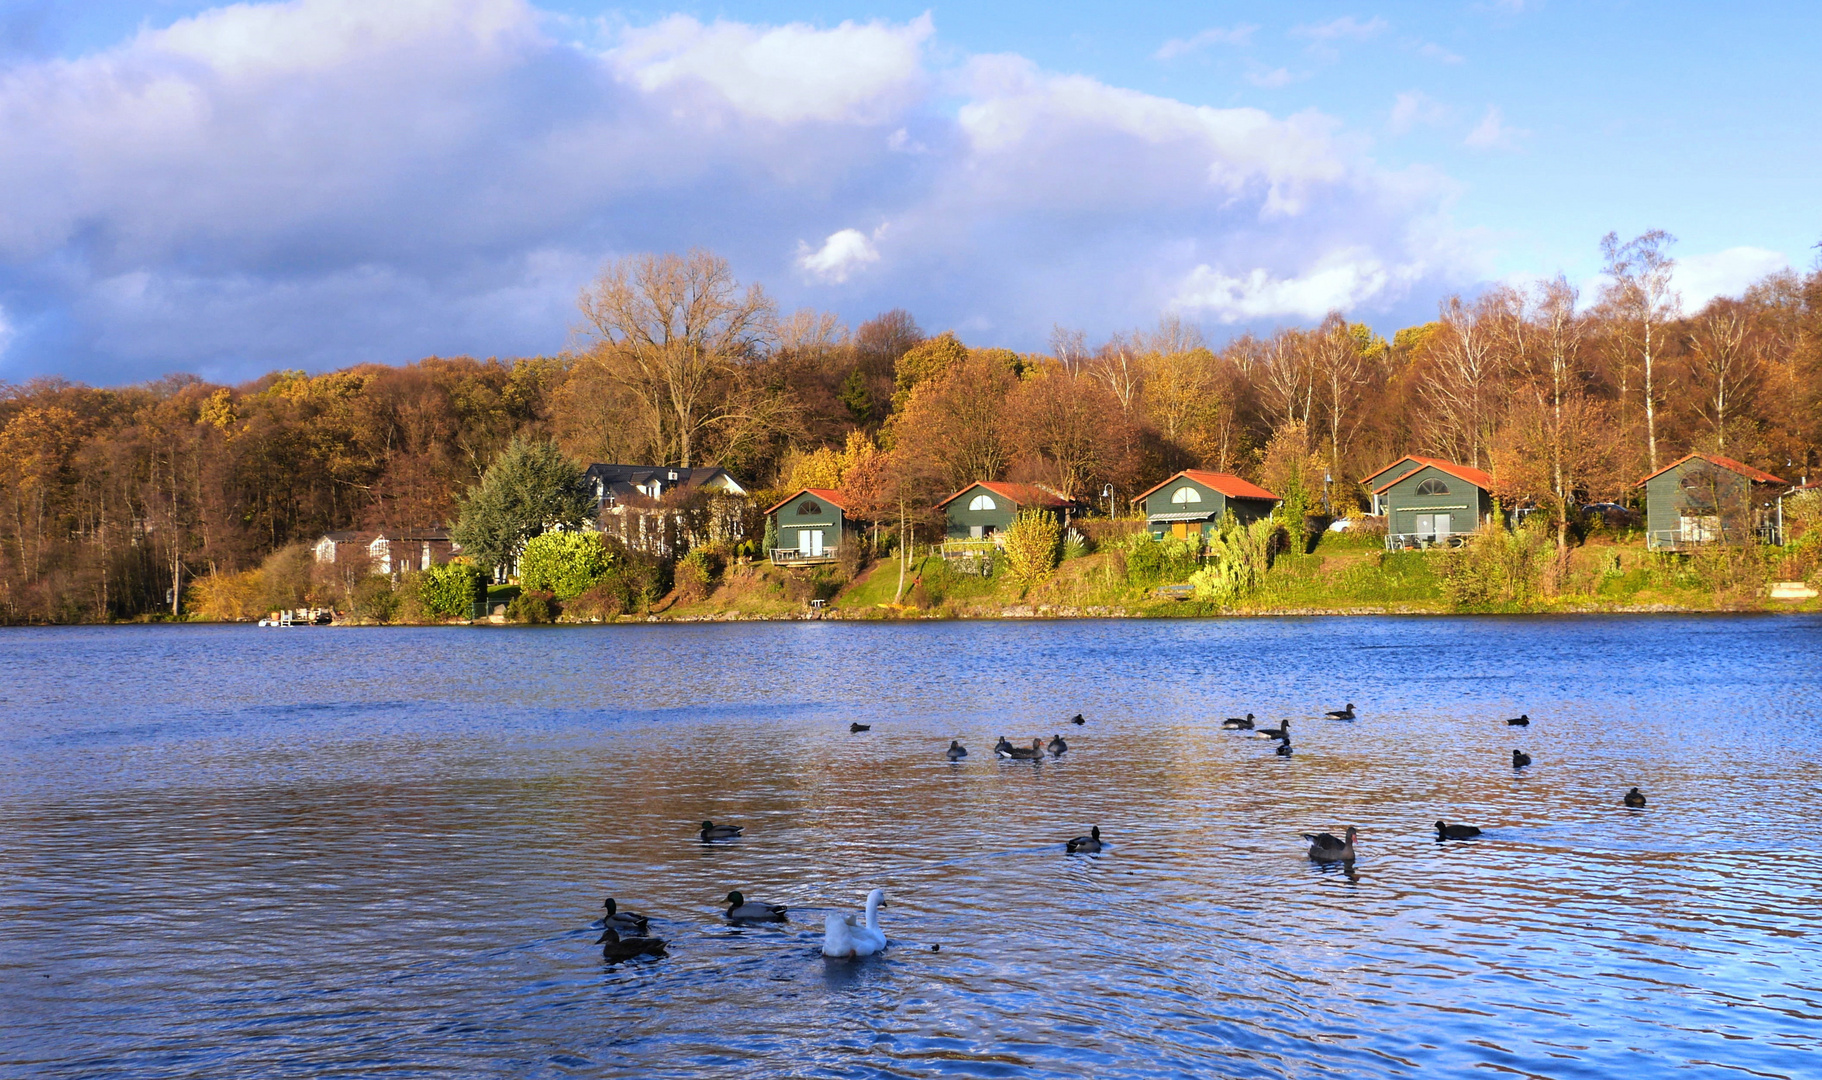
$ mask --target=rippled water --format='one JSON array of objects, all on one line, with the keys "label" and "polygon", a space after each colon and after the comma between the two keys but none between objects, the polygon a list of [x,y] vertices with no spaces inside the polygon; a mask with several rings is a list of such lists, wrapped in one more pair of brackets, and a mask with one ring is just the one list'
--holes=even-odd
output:
[{"label": "rippled water", "polygon": [[[1822,621],[1812,617],[1576,619],[1398,619],[682,626],[544,630],[127,628],[4,631],[0,690],[1,1072],[9,1076],[1097,1076],[1662,1075],[1719,1069],[1788,1077],[1822,1074],[1817,764],[1822,755]],[[889,890],[887,954],[858,964],[818,957],[823,914],[856,909],[871,886]],[[609,892],[673,943],[669,958],[607,966],[588,926]],[[1299,832],[1361,826],[1354,872],[1309,863]],[[781,928],[734,929],[717,917],[731,888],[792,909]],[[1294,718],[1295,756],[1216,728],[1220,717]],[[995,763],[990,743],[1063,732],[1072,749],[1040,765]],[[1065,856],[1059,843],[1099,823],[1111,843],[1099,857]],[[694,838],[702,818],[745,824],[746,837],[712,846]],[[1437,817],[1483,826],[1481,840],[1438,845]],[[1352,725],[1317,718],[1351,699],[1361,711]],[[1618,805],[1632,783],[1652,800],[1642,814]],[[953,766],[940,753],[954,736],[973,752]],[[1536,722],[1521,732],[1498,722],[1523,710]],[[1537,759],[1515,774],[1512,747]]]}]

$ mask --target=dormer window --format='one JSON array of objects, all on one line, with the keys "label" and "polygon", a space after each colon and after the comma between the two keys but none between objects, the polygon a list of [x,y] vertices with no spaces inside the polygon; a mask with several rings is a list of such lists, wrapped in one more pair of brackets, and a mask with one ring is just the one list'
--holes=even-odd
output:
[{"label": "dormer window", "polygon": [[805,501],[799,505],[797,512],[799,516],[807,516],[818,515],[823,512],[823,508],[816,501]]},{"label": "dormer window", "polygon": [[1420,483],[1415,491],[1417,496],[1442,496],[1450,494],[1450,490],[1446,484],[1436,478],[1430,478]]},{"label": "dormer window", "polygon": [[972,511],[992,511],[997,509],[997,505],[989,495],[983,494],[975,496],[970,502],[968,509]]},{"label": "dormer window", "polygon": [[1179,505],[1202,502],[1201,494],[1195,487],[1185,485],[1173,492],[1171,496],[1171,503]]}]

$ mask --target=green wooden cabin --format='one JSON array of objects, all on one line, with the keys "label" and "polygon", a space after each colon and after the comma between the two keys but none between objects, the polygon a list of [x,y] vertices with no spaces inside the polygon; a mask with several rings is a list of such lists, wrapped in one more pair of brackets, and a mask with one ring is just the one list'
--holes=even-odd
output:
[{"label": "green wooden cabin", "polygon": [[1786,481],[1725,456],[1693,453],[1643,478],[1636,486],[1645,488],[1647,544],[1649,550],[1678,551],[1716,542],[1742,543],[1758,539],[1768,523],[1766,507],[1773,490],[1787,486]]},{"label": "green wooden cabin", "polygon": [[773,563],[779,565],[800,565],[834,562],[844,538],[847,509],[845,498],[838,492],[826,489],[804,488],[767,510],[776,534],[775,546],[768,554]]},{"label": "green wooden cabin", "polygon": [[1386,516],[1388,549],[1454,545],[1490,518],[1494,510],[1490,476],[1483,471],[1443,460],[1408,455],[1365,479],[1369,486],[1379,480],[1379,486],[1372,488],[1376,509]]},{"label": "green wooden cabin", "polygon": [[1042,487],[993,481],[981,481],[966,486],[937,505],[946,515],[945,539],[958,542],[992,540],[1003,535],[1021,511],[1034,509],[1046,511],[1058,517],[1060,524],[1066,525],[1071,513],[1077,509],[1076,503]]},{"label": "green wooden cabin", "polygon": [[1174,536],[1183,539],[1204,539],[1218,530],[1223,516],[1231,511],[1239,524],[1245,525],[1270,515],[1281,500],[1272,492],[1231,474],[1199,470],[1183,470],[1134,498],[1144,505],[1148,527],[1154,537]]}]

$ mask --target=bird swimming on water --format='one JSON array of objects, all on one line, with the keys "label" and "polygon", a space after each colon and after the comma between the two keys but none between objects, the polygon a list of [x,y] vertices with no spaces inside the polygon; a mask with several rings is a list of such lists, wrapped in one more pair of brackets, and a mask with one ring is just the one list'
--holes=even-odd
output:
[{"label": "bird swimming on water", "polygon": [[1085,718],[1080,712],[1070,719],[1070,723],[1080,726],[1086,723]]},{"label": "bird swimming on water", "polygon": [[1512,764],[1513,768],[1522,768],[1530,765],[1533,762],[1531,756],[1515,748],[1512,752]]},{"label": "bird swimming on water", "polygon": [[1509,718],[1504,722],[1509,726],[1513,726],[1524,727],[1529,725],[1530,719],[1527,713],[1515,718]]},{"label": "bird swimming on water", "polygon": [[958,740],[952,740],[951,744],[946,753],[949,760],[953,761],[958,760],[968,755],[968,751],[960,745]]},{"label": "bird swimming on water", "polygon": [[864,923],[857,922],[854,915],[829,914],[825,921],[825,940],[822,951],[826,958],[858,958],[883,951],[888,945],[887,939],[879,925],[878,910],[885,905],[884,890],[876,888],[869,893],[865,906]]},{"label": "bird swimming on water", "polygon": [[1103,847],[1099,827],[1094,825],[1089,835],[1076,837],[1066,841],[1065,848],[1067,853],[1099,853]]},{"label": "bird swimming on water", "polygon": [[664,939],[642,936],[632,936],[622,937],[613,927],[608,927],[595,943],[603,945],[603,957],[610,962],[617,962],[641,955],[664,955],[667,943]]},{"label": "bird swimming on water", "polygon": [[1339,720],[1352,720],[1356,718],[1355,708],[1354,703],[1348,702],[1344,710],[1338,710],[1330,711],[1325,714],[1328,718]]},{"label": "bird swimming on water", "polygon": [[1316,834],[1301,834],[1303,838],[1311,844],[1308,853],[1310,859],[1319,862],[1351,862],[1355,860],[1354,842],[1357,832],[1356,826],[1349,826],[1346,831],[1344,841],[1327,832]]},{"label": "bird swimming on water", "polygon": [[743,830],[743,826],[731,825],[717,825],[711,821],[704,820],[699,834],[702,840],[709,841],[734,838],[740,836]]},{"label": "bird swimming on water", "polygon": [[1480,836],[1482,831],[1477,827],[1465,825],[1450,825],[1440,820],[1435,823],[1439,840],[1452,839],[1468,839]]},{"label": "bird swimming on water", "polygon": [[786,921],[787,905],[778,905],[746,900],[741,892],[735,890],[727,895],[726,900],[729,906],[724,916],[730,920],[740,922],[779,922]]},{"label": "bird swimming on water", "polygon": [[1623,802],[1626,807],[1633,808],[1643,808],[1646,804],[1646,797],[1637,786],[1633,786],[1623,797]]},{"label": "bird swimming on water", "polygon": [[1288,741],[1289,737],[1288,733],[1291,721],[1287,718],[1280,721],[1280,726],[1276,728],[1270,728],[1256,729],[1255,733],[1256,737],[1260,737]]},{"label": "bird swimming on water", "polygon": [[996,754],[1002,754],[1012,749],[1012,744],[1001,734],[993,749]]},{"label": "bird swimming on water", "polygon": [[1068,750],[1068,746],[1064,739],[1058,734],[1053,736],[1047,747],[1051,755],[1059,757]]},{"label": "bird swimming on water", "polygon": [[1289,740],[1285,738],[1278,746],[1274,752],[1277,756],[1284,757],[1291,757],[1293,752],[1292,746]]},{"label": "bird swimming on water", "polygon": [[1036,760],[1041,758],[1043,744],[1041,738],[1033,738],[1030,749],[1008,745],[1003,749],[996,750],[999,757],[1015,760]]},{"label": "bird swimming on water", "polygon": [[1248,712],[1244,718],[1229,717],[1223,721],[1222,728],[1229,730],[1252,730],[1254,726],[1254,714]]},{"label": "bird swimming on water", "polygon": [[862,724],[858,722],[851,722],[850,729],[850,733],[857,733],[871,730],[871,725],[866,724]]},{"label": "bird swimming on water", "polygon": [[605,914],[600,923],[601,927],[644,934],[647,929],[648,921],[647,917],[636,913],[619,911],[615,899],[609,896],[604,903]]}]

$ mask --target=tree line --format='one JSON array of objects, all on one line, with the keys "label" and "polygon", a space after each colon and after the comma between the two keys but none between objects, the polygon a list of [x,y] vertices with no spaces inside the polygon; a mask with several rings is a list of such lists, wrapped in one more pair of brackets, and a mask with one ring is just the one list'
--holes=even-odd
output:
[{"label": "tree line", "polygon": [[1091,344],[1083,332],[1057,327],[1044,354],[968,345],[953,331],[930,335],[903,309],[850,328],[828,312],[780,313],[762,287],[739,283],[724,260],[706,251],[614,261],[580,296],[581,336],[565,354],[508,360],[434,357],[402,366],[362,365],[315,376],[285,370],[233,387],[181,375],[134,387],[96,388],[51,378],[0,388],[0,620],[83,621],[182,612],[184,591],[200,576],[244,570],[277,551],[337,529],[400,529],[454,523],[460,503],[514,438],[548,443],[571,461],[722,466],[758,491],[840,487],[864,520],[932,522],[937,500],[977,478],[1042,483],[1106,512],[1131,513],[1131,496],[1183,467],[1235,472],[1276,491],[1295,509],[1341,514],[1366,502],[1359,478],[1403,453],[1432,454],[1491,471],[1507,505],[1534,505],[1564,524],[1577,502],[1633,500],[1635,480],[1690,450],[1715,451],[1789,478],[1815,475],[1822,451],[1822,272],[1772,274],[1738,296],[1685,312],[1671,286],[1671,237],[1655,231],[1625,242],[1604,239],[1605,277],[1597,296],[1583,297],[1564,277],[1444,299],[1435,320],[1384,337],[1336,312],[1316,326],[1242,335],[1217,347],[1176,317]]}]

